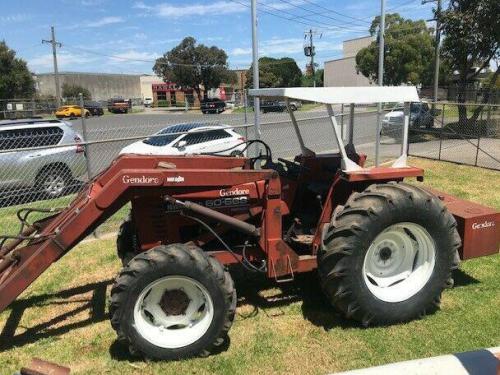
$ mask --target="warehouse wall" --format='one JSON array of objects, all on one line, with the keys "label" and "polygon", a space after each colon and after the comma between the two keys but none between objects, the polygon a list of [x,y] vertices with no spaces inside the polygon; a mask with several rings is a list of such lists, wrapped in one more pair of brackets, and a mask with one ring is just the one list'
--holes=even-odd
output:
[{"label": "warehouse wall", "polygon": [[[106,100],[115,96],[121,96],[125,98],[142,98],[141,92],[140,75],[112,74],[87,73],[59,73],[61,88],[64,83],[79,85],[88,89],[91,93],[93,99],[98,100]],[[54,75],[50,73],[45,74],[39,74],[36,76],[37,88],[40,94],[45,95],[55,95],[55,90]]]}]

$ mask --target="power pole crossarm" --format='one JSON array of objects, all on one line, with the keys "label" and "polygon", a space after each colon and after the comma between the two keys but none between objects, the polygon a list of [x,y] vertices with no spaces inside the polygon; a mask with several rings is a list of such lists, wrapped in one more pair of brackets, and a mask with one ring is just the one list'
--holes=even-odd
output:
[{"label": "power pole crossarm", "polygon": [[54,28],[52,25],[51,30],[51,40],[42,40],[42,44],[43,44],[47,43],[52,45],[53,60],[54,68],[55,87],[56,97],[56,106],[60,108],[60,101],[61,97],[60,92],[60,88],[58,68],[57,61],[57,47],[62,47],[62,44],[56,41]]}]

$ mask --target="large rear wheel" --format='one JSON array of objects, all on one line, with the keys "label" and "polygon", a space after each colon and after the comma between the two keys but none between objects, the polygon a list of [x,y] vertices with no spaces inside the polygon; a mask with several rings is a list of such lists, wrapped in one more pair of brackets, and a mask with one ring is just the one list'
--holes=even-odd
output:
[{"label": "large rear wheel", "polygon": [[182,244],[175,244],[167,246],[159,246],[134,257],[120,273],[112,289],[110,309],[111,323],[120,338],[126,341],[133,352],[140,353],[148,358],[164,360],[178,359],[201,355],[208,355],[223,344],[234,319],[236,303],[236,294],[231,277],[217,260],[208,256],[199,248]]},{"label": "large rear wheel", "polygon": [[330,302],[348,317],[361,321],[364,325],[375,324],[390,324],[417,318],[438,308],[443,289],[452,285],[451,271],[458,266],[458,249],[461,243],[456,227],[456,221],[439,199],[422,189],[403,183],[372,185],[361,193],[354,193],[343,208],[336,213],[324,234],[322,249],[318,255],[318,266],[323,288]]}]

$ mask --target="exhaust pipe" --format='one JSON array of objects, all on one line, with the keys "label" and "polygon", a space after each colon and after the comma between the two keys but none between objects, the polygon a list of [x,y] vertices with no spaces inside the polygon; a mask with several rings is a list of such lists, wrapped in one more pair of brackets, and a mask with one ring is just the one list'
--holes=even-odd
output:
[{"label": "exhaust pipe", "polygon": [[198,204],[190,201],[181,201],[167,195],[166,200],[171,203],[178,205],[185,209],[198,214],[215,220],[225,224],[243,233],[251,235],[256,237],[260,237],[260,229],[251,224],[241,220],[236,219],[230,216],[217,211]]}]

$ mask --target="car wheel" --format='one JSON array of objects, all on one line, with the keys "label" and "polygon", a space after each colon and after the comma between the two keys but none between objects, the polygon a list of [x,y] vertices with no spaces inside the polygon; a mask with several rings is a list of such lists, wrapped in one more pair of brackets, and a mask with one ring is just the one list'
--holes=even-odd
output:
[{"label": "car wheel", "polygon": [[49,166],[40,172],[37,178],[36,188],[37,192],[39,192],[45,197],[51,199],[63,196],[66,192],[70,185],[70,181],[72,180],[71,173],[66,167],[58,166]]},{"label": "car wheel", "polygon": [[296,105],[291,104],[290,107],[290,108],[292,111],[296,111],[297,109]]},{"label": "car wheel", "polygon": [[88,112],[85,113],[85,118],[88,118],[90,115],[90,113]]}]

